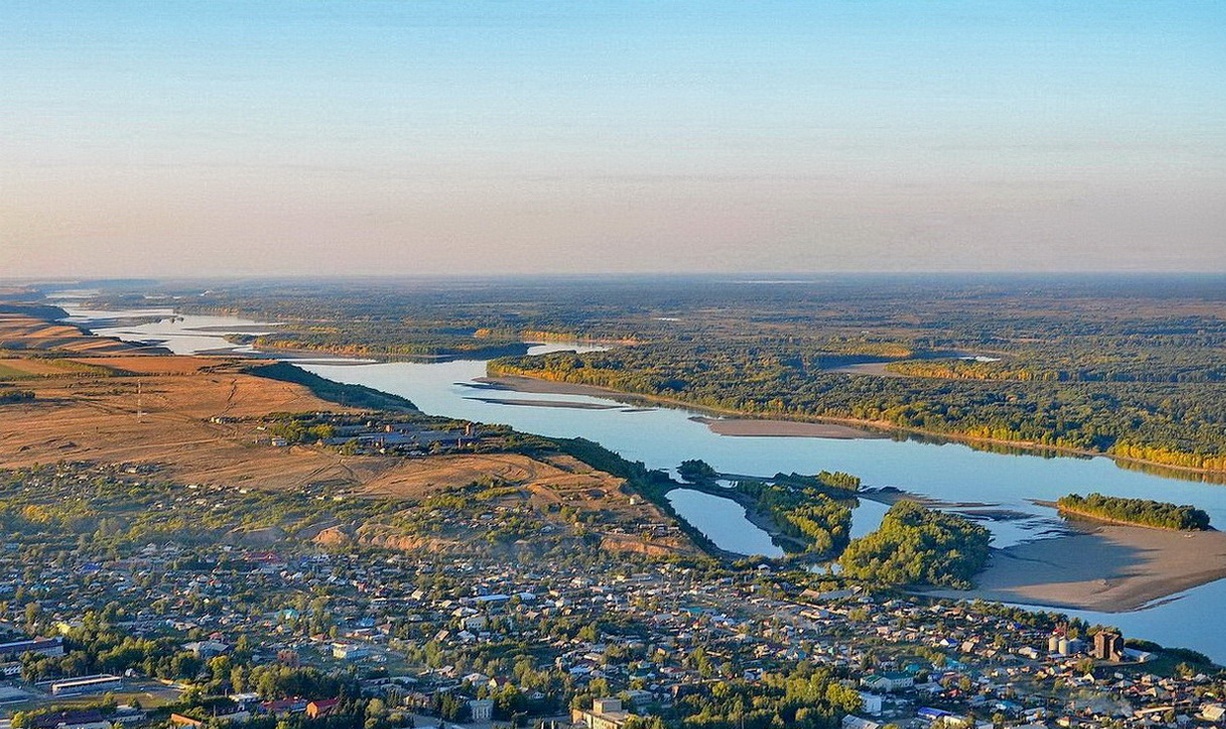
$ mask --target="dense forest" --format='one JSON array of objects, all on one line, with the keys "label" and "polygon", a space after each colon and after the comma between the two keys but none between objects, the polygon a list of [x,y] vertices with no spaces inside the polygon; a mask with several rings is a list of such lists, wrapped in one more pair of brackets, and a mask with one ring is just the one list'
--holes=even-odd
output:
[{"label": "dense forest", "polygon": [[858,539],[852,540],[839,560],[844,575],[850,578],[889,585],[945,586],[968,590],[974,577],[983,567],[989,554],[990,531],[961,516],[928,509],[911,500],[900,500],[888,510],[878,530]]},{"label": "dense forest", "polygon": [[115,307],[158,304],[158,296],[192,296],[174,301],[183,312],[237,314],[285,323],[264,345],[320,348],[342,353],[382,356],[487,356],[522,353],[521,339],[571,338],[613,343],[607,352],[506,357],[491,364],[491,372],[599,385],[675,401],[768,417],[795,419],[838,418],[951,437],[1085,451],[1186,469],[1226,472],[1226,280],[1221,276],[978,276],[849,276],[768,281],[692,277],[616,278],[427,279],[336,281],[323,286],[289,282],[200,286],[176,284],[154,292],[107,286],[95,304]]},{"label": "dense forest", "polygon": [[1208,514],[1202,510],[1189,505],[1179,505],[1151,500],[1105,496],[1097,492],[1084,497],[1077,494],[1071,494],[1061,497],[1057,502],[1058,508],[1062,511],[1074,514],[1161,528],[1180,530],[1205,530],[1211,528]]}]

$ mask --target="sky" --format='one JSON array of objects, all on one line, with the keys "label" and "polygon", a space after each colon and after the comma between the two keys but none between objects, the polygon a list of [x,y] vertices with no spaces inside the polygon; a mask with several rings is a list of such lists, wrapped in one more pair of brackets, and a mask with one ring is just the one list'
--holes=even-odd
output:
[{"label": "sky", "polygon": [[1207,0],[841,2],[366,1],[4,0],[0,5],[0,277],[701,272],[975,271],[1226,271],[1226,3]]}]

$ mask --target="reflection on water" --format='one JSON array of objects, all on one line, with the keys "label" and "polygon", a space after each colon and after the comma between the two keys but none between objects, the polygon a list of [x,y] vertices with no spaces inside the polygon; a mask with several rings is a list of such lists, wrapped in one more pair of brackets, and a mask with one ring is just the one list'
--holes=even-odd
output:
[{"label": "reflection on water", "polygon": [[852,519],[849,531],[850,538],[854,539],[862,537],[878,529],[885,514],[889,510],[889,505],[866,498],[859,498],[859,505],[852,511]]},{"label": "reflection on water", "polygon": [[680,488],[668,492],[667,499],[680,516],[708,537],[718,547],[727,551],[745,555],[760,555],[768,557],[783,557],[784,551],[773,543],[769,534],[749,521],[744,508],[734,501],[696,490]]}]

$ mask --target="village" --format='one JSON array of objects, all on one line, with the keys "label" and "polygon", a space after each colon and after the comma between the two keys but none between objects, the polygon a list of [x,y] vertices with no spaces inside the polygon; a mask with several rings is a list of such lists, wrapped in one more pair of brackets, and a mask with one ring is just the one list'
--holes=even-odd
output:
[{"label": "village", "polygon": [[[1118,633],[1049,615],[986,604],[930,600],[893,592],[879,594],[762,565],[746,569],[614,553],[569,542],[542,559],[519,540],[520,552],[455,554],[283,539],[265,545],[162,538],[142,544],[94,542],[86,537],[9,532],[0,554],[0,595],[8,640],[0,649],[5,682],[0,698],[17,727],[85,729],[146,724],[194,727],[293,715],[296,721],[321,721],[343,709],[364,712],[377,700],[376,726],[583,724],[590,729],[621,729],[683,720],[695,705],[718,700],[729,688],[768,695],[775,677],[820,675],[838,689],[830,716],[845,729],[945,726],[1207,726],[1226,722],[1221,674],[1198,658],[1126,641]],[[114,469],[79,465],[58,470],[58,478],[85,482],[114,476]],[[498,529],[500,514],[471,520],[471,528]],[[465,518],[460,511],[435,513],[442,521]],[[186,489],[185,508],[199,500]]]}]

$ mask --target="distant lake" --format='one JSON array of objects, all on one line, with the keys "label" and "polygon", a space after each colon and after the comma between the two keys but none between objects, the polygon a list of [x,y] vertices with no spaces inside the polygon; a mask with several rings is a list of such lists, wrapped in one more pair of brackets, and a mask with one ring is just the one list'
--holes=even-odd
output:
[{"label": "distant lake", "polygon": [[[1068,492],[1091,492],[1192,504],[1207,511],[1216,526],[1226,525],[1226,486],[1167,478],[1147,472],[1122,469],[1106,457],[1047,457],[986,452],[956,443],[939,444],[913,440],[719,436],[691,418],[696,413],[683,409],[631,406],[610,398],[515,392],[515,405],[490,402],[490,392],[473,381],[486,375],[486,361],[464,360],[436,363],[372,363],[335,358],[329,362],[314,360],[297,363],[304,369],[337,382],[362,385],[409,398],[426,413],[490,423],[504,423],[520,431],[548,436],[587,438],[651,468],[673,469],[684,459],[701,458],[723,473],[766,476],[781,472],[845,471],[860,476],[867,488],[891,487],[961,506],[956,509],[992,529],[995,547],[1048,536],[1061,523],[1052,510],[1034,505],[1031,500],[1053,501]],[[1118,625],[1127,635],[1197,650],[1226,663],[1226,634],[1215,619],[1226,602],[1226,580],[1219,580],[1136,612],[1116,614],[1061,610],[1092,622]],[[679,513],[723,548],[748,554],[778,554],[766,534],[745,519],[743,509],[733,501],[691,491],[670,497]],[[166,320],[153,327],[122,327],[98,332],[129,339],[155,333],[168,348],[180,353],[217,349],[220,327],[242,332],[261,324],[230,317],[187,317],[181,321]],[[886,508],[863,499],[853,518],[853,537],[874,530]],[[598,409],[523,406],[531,401],[565,401],[606,406]],[[531,353],[581,348],[577,345],[552,343],[532,348]],[[1004,520],[990,518],[1003,511],[1015,512],[1015,518]]]}]

